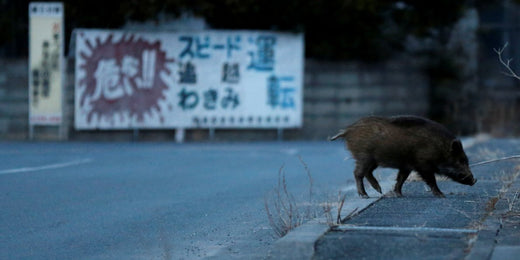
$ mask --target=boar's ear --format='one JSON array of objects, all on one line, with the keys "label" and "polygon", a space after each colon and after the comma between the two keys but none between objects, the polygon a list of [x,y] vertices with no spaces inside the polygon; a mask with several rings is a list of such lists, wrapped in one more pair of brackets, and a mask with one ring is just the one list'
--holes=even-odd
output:
[{"label": "boar's ear", "polygon": [[451,146],[451,153],[454,154],[458,154],[463,153],[463,149],[462,145],[460,141],[455,139],[455,140],[452,141]]}]

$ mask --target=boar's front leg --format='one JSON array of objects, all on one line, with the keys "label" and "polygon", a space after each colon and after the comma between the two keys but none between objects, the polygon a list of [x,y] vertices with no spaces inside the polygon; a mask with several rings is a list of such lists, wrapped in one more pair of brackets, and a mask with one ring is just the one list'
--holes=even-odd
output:
[{"label": "boar's front leg", "polygon": [[421,177],[426,183],[430,188],[433,194],[438,197],[445,197],[443,193],[441,192],[436,183],[435,174],[434,176],[434,171],[418,171],[418,172]]},{"label": "boar's front leg", "polygon": [[364,186],[363,179],[365,176],[372,175],[372,171],[376,168],[377,168],[377,164],[368,160],[364,160],[362,161],[357,161],[356,163],[356,167],[354,171],[354,175],[356,182],[358,193],[362,198],[369,198]]},{"label": "boar's front leg", "polygon": [[382,194],[382,191],[380,186],[377,180],[373,175],[373,170],[371,171],[369,171],[366,176],[367,179],[373,188],[381,194]]},{"label": "boar's front leg", "polygon": [[402,197],[402,187],[404,183],[410,174],[411,172],[411,170],[407,169],[400,169],[397,176],[396,183],[394,187],[394,192],[396,196],[401,197]]}]

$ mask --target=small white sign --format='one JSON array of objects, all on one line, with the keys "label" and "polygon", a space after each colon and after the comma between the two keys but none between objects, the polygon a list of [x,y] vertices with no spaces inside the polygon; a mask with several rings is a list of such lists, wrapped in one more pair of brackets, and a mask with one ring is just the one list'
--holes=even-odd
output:
[{"label": "small white sign", "polygon": [[60,125],[62,122],[62,104],[63,98],[62,96],[64,68],[63,63],[63,3],[32,2],[29,6],[29,115],[29,120],[30,126],[35,125]]}]

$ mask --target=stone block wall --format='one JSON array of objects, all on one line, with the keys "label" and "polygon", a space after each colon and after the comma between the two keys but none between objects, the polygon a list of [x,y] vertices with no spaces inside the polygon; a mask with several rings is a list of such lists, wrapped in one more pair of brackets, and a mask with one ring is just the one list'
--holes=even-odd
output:
[{"label": "stone block wall", "polygon": [[[401,60],[369,65],[351,62],[329,62],[306,60],[304,83],[304,125],[302,129],[284,129],[283,138],[287,140],[324,140],[339,129],[365,115],[393,115],[406,114],[425,115],[428,110],[428,80],[411,60]],[[0,140],[22,140],[28,138],[28,76],[27,60],[0,60]],[[174,141],[175,130],[141,130],[136,137],[134,130],[124,131],[76,131],[73,126],[74,106],[74,61],[70,58],[67,62],[67,74],[65,90],[65,136],[66,140],[91,141],[107,141],[111,140],[124,141],[133,140]],[[247,130],[219,129],[210,135],[208,129],[193,129],[186,132],[186,141],[206,141],[211,135],[217,140],[228,141],[276,140],[278,136],[277,129],[269,130],[251,129]],[[35,139],[58,139],[58,132],[56,127],[35,127]]]}]

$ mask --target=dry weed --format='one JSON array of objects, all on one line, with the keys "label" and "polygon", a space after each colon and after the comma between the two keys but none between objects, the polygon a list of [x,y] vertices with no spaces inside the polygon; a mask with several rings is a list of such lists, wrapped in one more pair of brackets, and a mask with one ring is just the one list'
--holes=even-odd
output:
[{"label": "dry weed", "polygon": [[281,237],[288,233],[289,231],[302,224],[303,220],[303,216],[298,208],[293,195],[288,191],[287,186],[284,169],[284,166],[281,166],[278,173],[278,184],[271,195],[264,197],[264,205],[268,218],[270,224],[275,234]]},{"label": "dry weed", "polygon": [[[328,224],[332,226],[341,223],[341,211],[346,199],[346,195],[342,196],[340,191],[338,198],[336,208],[329,196],[316,196],[314,189],[314,181],[311,173],[307,165],[299,155],[298,157],[307,175],[309,184],[307,201],[302,202],[298,202],[288,189],[284,170],[284,166],[281,166],[278,172],[278,184],[273,190],[264,197],[264,206],[268,219],[270,225],[277,236],[282,237],[295,228],[310,220],[324,215]],[[333,212],[337,208],[337,214],[334,220]],[[357,208],[347,216],[349,217],[356,212]],[[320,202],[316,197],[320,197],[325,202]]]}]

